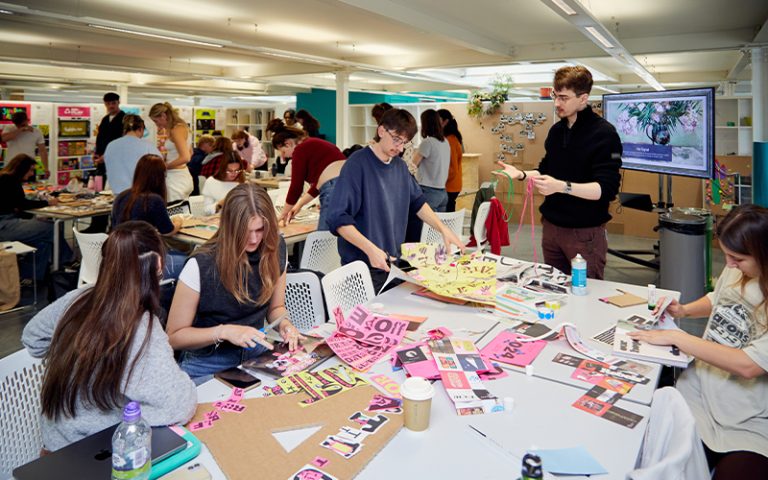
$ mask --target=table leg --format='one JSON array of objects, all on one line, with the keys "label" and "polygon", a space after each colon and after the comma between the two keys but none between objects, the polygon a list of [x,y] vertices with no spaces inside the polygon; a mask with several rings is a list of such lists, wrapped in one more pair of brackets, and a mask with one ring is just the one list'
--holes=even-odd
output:
[{"label": "table leg", "polygon": [[52,271],[54,272],[59,270],[60,245],[61,229],[62,220],[57,218],[54,221],[53,250],[53,254]]}]

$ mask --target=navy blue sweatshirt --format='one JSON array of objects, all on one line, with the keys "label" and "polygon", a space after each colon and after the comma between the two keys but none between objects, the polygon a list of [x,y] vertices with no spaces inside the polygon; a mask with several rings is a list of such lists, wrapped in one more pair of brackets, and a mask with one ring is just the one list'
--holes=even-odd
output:
[{"label": "navy blue sweatshirt", "polygon": [[560,121],[551,128],[545,142],[546,153],[537,170],[544,175],[549,175],[559,180],[581,183],[598,182],[601,188],[601,197],[597,200],[588,200],[562,193],[548,195],[539,209],[546,220],[555,225],[568,228],[583,228],[599,226],[607,222],[612,218],[609,212],[609,204],[617,195],[620,185],[621,156],[623,151],[620,139],[613,125],[592,111],[588,105],[584,110],[578,112],[576,121],[569,130],[567,118]]}]

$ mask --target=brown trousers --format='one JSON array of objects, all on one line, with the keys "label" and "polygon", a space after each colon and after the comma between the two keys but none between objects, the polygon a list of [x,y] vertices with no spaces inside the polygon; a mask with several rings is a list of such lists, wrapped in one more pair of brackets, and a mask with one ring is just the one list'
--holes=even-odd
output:
[{"label": "brown trousers", "polygon": [[571,260],[579,253],[587,262],[587,278],[603,279],[607,253],[607,237],[605,225],[585,228],[569,228],[557,226],[542,218],[543,231],[542,236],[542,249],[545,263],[554,267],[567,274],[571,275]]}]

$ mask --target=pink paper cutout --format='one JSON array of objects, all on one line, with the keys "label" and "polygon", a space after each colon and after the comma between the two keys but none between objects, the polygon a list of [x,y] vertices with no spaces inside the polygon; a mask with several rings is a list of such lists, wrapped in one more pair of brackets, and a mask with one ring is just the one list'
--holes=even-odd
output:
[{"label": "pink paper cutout", "polygon": [[526,336],[513,332],[503,331],[498,335],[480,351],[484,356],[494,361],[517,366],[526,366],[532,363],[539,354],[546,347],[546,342],[542,340],[538,340],[533,342],[520,342],[519,339],[530,338]]},{"label": "pink paper cutout", "polygon": [[320,456],[316,456],[312,461],[311,464],[321,468],[328,464],[329,460],[325,458]]},{"label": "pink paper cutout", "polygon": [[213,422],[209,420],[202,420],[204,421],[197,422],[189,425],[188,428],[190,432],[193,432],[199,430],[210,428],[213,426]]}]

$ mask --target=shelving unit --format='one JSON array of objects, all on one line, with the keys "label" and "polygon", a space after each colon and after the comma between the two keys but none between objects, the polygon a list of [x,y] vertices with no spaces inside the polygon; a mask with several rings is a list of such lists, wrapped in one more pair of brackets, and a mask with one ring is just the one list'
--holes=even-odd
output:
[{"label": "shelving unit", "polygon": [[267,157],[272,158],[274,155],[274,150],[271,145],[269,135],[267,135],[265,130],[268,123],[275,118],[275,108],[228,108],[225,112],[225,127],[224,134],[230,137],[235,132],[239,130],[244,130],[260,139],[262,145]]},{"label": "shelving unit", "polygon": [[752,156],[753,152],[752,113],[752,97],[717,97],[715,107],[715,155],[729,155]]},{"label": "shelving unit", "polygon": [[85,173],[95,169],[92,153],[95,142],[94,130],[96,126],[92,124],[91,113],[91,105],[57,105],[55,109],[56,117],[54,123],[54,135],[51,144],[54,148],[49,154],[49,162],[52,176],[58,185],[66,185],[73,176],[85,177]]},{"label": "shelving unit", "polygon": [[[350,110],[350,140],[352,144],[366,145],[374,136],[376,132],[376,124],[371,114],[374,104],[355,104],[349,106]],[[407,103],[403,104],[393,104],[394,107],[404,109],[410,112],[416,120],[417,124],[420,129],[420,116],[422,112],[428,109],[436,109],[443,108],[444,103]],[[421,136],[417,133],[413,140],[414,146],[417,146],[420,142]]]}]

